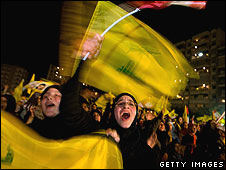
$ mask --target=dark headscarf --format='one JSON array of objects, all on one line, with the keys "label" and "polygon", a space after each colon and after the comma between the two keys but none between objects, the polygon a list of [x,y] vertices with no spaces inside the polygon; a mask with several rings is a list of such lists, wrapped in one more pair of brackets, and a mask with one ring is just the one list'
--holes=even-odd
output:
[{"label": "dark headscarf", "polygon": [[41,101],[44,95],[50,88],[54,88],[58,90],[58,91],[62,93],[62,87],[58,85],[53,85],[49,86],[43,91],[41,95],[40,94],[41,99]]},{"label": "dark headscarf", "polygon": [[12,96],[14,95],[4,94],[6,95],[1,95],[1,97],[5,97],[7,100],[7,106],[5,110],[6,111],[10,113],[14,113],[16,108],[16,101],[14,97]]}]

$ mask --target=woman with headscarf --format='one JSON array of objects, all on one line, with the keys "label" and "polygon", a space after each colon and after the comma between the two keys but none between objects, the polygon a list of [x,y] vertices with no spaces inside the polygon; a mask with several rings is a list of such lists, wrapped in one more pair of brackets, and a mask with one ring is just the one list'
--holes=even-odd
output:
[{"label": "woman with headscarf", "polygon": [[156,133],[152,135],[147,139],[142,138],[139,129],[136,125],[137,118],[138,114],[138,107],[136,99],[130,94],[126,93],[122,93],[115,98],[112,107],[112,112],[109,125],[110,129],[117,132],[119,136],[119,145],[122,153],[123,161],[123,165],[125,169],[131,169],[158,168],[158,161],[156,157],[155,150],[155,146],[157,138]]},{"label": "woman with headscarf", "polygon": [[5,95],[1,95],[1,109],[13,114],[15,113],[16,105],[16,101],[14,97],[12,96],[14,95],[7,94],[3,94]]},{"label": "woman with headscarf", "polygon": [[[100,128],[99,124],[93,119],[91,115],[82,108],[80,102],[80,96],[81,84],[78,80],[79,71],[82,63],[82,60],[74,76],[61,86],[55,85],[50,86],[45,89],[41,95],[41,105],[42,111],[44,115],[44,120],[34,119],[32,123],[28,125],[36,130],[39,134],[45,137],[53,139],[67,139],[73,136],[85,134],[95,131]],[[95,55],[101,45],[103,38],[99,34],[95,34],[97,35],[90,41],[86,41],[83,47],[82,57],[84,57],[89,50],[90,54],[88,57],[90,59]]]}]

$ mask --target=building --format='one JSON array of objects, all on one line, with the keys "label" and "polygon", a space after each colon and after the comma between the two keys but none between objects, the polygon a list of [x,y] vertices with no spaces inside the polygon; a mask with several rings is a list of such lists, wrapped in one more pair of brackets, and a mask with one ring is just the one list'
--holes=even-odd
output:
[{"label": "building", "polygon": [[180,99],[172,100],[171,104],[178,107],[184,107],[185,103],[193,112],[209,111],[210,112],[215,109],[221,113],[225,110],[225,32],[221,28],[217,29],[214,29],[210,31],[206,31],[201,33],[194,36],[190,39],[176,43],[177,48],[182,52],[189,62],[194,69],[194,70],[198,72],[200,76],[200,79],[190,79],[186,88],[185,91],[180,94],[181,98]]},{"label": "building", "polygon": [[55,66],[51,64],[50,65],[48,72],[47,78],[48,80],[62,84],[65,82],[65,78],[62,73],[63,73],[63,71],[64,69],[58,66]]},{"label": "building", "polygon": [[5,64],[1,64],[1,89],[3,89],[5,84],[9,86],[8,92],[13,91],[16,86],[18,86],[23,78],[25,83],[27,80],[28,75],[28,71],[25,69],[21,67],[17,66],[9,65]]}]

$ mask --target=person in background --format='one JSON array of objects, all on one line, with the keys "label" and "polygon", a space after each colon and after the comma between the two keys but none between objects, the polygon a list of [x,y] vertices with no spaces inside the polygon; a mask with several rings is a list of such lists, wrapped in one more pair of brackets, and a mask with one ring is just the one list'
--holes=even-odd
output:
[{"label": "person in background", "polygon": [[5,95],[1,95],[1,109],[8,112],[13,114],[14,115],[15,115],[16,103],[16,101],[14,97],[12,96],[14,95],[7,94],[3,94]]},{"label": "person in background", "polygon": [[84,85],[80,85],[82,86],[80,92],[80,102],[83,109],[85,109],[85,111],[90,112],[91,112],[92,108],[92,102],[96,100],[98,97],[97,93],[98,94],[93,88],[92,90],[92,87]]},{"label": "person in background", "polygon": [[96,110],[92,110],[91,113],[90,113],[94,120],[98,122],[101,122],[102,118],[102,114],[97,108]]}]

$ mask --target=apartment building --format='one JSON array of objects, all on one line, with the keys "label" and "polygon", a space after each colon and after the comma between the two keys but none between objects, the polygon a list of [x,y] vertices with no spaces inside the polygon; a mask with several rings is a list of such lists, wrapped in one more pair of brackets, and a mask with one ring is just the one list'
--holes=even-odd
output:
[{"label": "apartment building", "polygon": [[4,85],[9,85],[9,91],[13,91],[16,86],[18,86],[23,78],[25,83],[27,81],[28,71],[25,69],[21,67],[12,65],[2,64],[1,65],[1,89],[5,88],[4,87]]},{"label": "apartment building", "polygon": [[63,73],[64,69],[61,67],[50,64],[50,65],[47,76],[47,80],[48,80],[62,84],[65,82],[65,76],[64,78]]},{"label": "apartment building", "polygon": [[190,39],[176,43],[177,48],[181,51],[190,63],[194,69],[194,70],[198,72],[200,76],[200,79],[190,79],[186,88],[185,91],[180,94],[182,97],[178,99],[171,100],[171,103],[175,106],[180,107],[184,107],[185,103],[193,112],[195,112],[203,110],[210,111],[215,109],[221,113],[225,110],[225,33],[222,29],[218,28],[195,35]]}]

